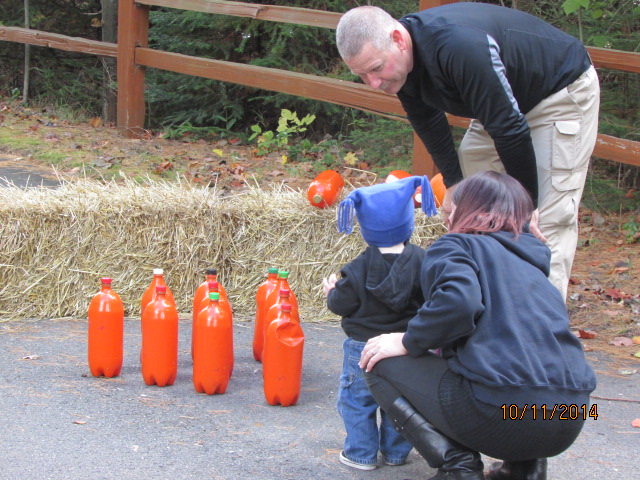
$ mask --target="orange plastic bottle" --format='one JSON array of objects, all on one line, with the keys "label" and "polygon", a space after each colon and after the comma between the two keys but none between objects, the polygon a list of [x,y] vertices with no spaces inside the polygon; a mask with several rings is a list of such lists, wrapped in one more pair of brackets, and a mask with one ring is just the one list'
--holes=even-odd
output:
[{"label": "orange plastic bottle", "polygon": [[88,361],[91,373],[95,377],[104,376],[110,378],[119,375],[123,362],[123,347],[124,309],[120,296],[111,289],[112,279],[106,277],[101,279],[101,291],[94,296],[90,303],[88,311]]},{"label": "orange plastic bottle", "polygon": [[265,337],[265,345],[263,355],[263,370],[264,392],[267,403],[274,405],[280,404],[285,407],[295,405],[299,398],[301,387],[304,334],[300,325],[291,318],[292,305],[283,303],[279,316],[268,327]]},{"label": "orange plastic bottle", "polygon": [[156,289],[155,298],[145,307],[142,319],[142,347],[141,351],[142,375],[146,385],[168,386],[173,384],[177,375],[178,357],[178,314],[174,302],[167,298],[167,287],[159,285]]},{"label": "orange plastic bottle", "polygon": [[[192,311],[192,331],[191,354],[193,360],[193,327],[200,311],[204,306],[208,305],[209,293],[210,293],[209,286],[209,282],[217,282],[217,269],[207,269],[205,273],[205,281],[198,286],[194,295]],[[221,300],[230,306],[227,296],[226,291],[222,285],[218,281],[218,286],[217,290],[221,295]]]},{"label": "orange plastic bottle", "polygon": [[268,296],[276,288],[278,269],[276,268],[269,268],[267,278],[259,287],[256,294],[256,310],[254,327],[253,346],[252,344],[254,360],[261,361],[262,353],[264,346],[264,335],[265,327],[264,322],[266,311],[266,301]]},{"label": "orange plastic bottle", "polygon": [[339,197],[344,185],[344,179],[339,173],[333,170],[325,170],[318,175],[311,183],[307,191],[307,196],[311,205],[320,208],[325,208],[334,204]]},{"label": "orange plastic bottle", "polygon": [[280,315],[281,309],[283,304],[289,304],[291,307],[291,320],[300,323],[300,319],[297,307],[296,305],[292,304],[290,294],[291,296],[291,291],[287,289],[283,289],[279,291],[279,296],[275,303],[270,307],[265,316],[264,325],[265,329],[265,333],[271,323]]},{"label": "orange plastic bottle", "polygon": [[163,269],[153,269],[153,279],[150,285],[144,293],[141,300],[141,318],[143,314],[145,307],[154,299],[156,292],[156,286],[166,286],[166,298],[171,301],[175,306],[175,301],[173,295],[171,291],[166,284],[164,278],[164,273]]},{"label": "orange plastic bottle", "polygon": [[206,307],[199,313],[194,326],[194,333],[193,382],[195,390],[199,393],[206,393],[210,395],[225,393],[231,376],[231,366],[233,362],[233,330],[232,321],[227,310],[220,305],[220,293],[211,293]]},{"label": "orange plastic bottle", "polygon": [[[207,309],[210,303],[210,296],[213,292],[219,294],[219,306],[233,323],[233,315],[232,308],[226,297],[219,290],[221,286],[218,281],[211,281],[207,283],[208,293],[208,297],[203,300],[198,308],[198,316],[203,310]],[[193,352],[195,339],[197,335],[196,330],[192,329],[192,360],[193,358]],[[234,362],[233,356],[230,357],[231,362],[230,367],[230,376],[233,374]],[[233,341],[232,346],[233,348]]]},{"label": "orange plastic bottle", "polygon": [[[295,294],[288,283],[288,272],[283,270],[279,270],[275,288],[267,297],[265,301],[265,312],[269,312],[271,307],[278,302],[281,290],[290,290],[290,303],[294,312],[298,313],[298,302]],[[263,330],[266,334],[266,329],[269,327],[265,317],[263,324]],[[261,352],[258,352],[259,357],[255,360],[262,361]]]}]

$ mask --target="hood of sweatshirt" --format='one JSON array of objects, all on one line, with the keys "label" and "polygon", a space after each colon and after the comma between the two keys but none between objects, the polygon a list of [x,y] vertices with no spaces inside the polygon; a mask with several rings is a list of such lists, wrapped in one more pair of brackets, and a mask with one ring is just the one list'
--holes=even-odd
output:
[{"label": "hood of sweatshirt", "polygon": [[532,234],[528,233],[522,233],[516,238],[512,233],[500,231],[486,234],[502,244],[505,248],[519,257],[523,260],[541,270],[545,276],[549,276],[550,266],[550,261],[551,253],[548,247]]}]

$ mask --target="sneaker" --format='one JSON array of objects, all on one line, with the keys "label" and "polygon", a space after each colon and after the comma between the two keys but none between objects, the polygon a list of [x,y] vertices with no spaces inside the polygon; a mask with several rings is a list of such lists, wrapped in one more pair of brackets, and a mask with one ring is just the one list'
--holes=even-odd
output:
[{"label": "sneaker", "polygon": [[344,451],[341,451],[339,457],[340,462],[343,464],[353,468],[369,471],[377,468],[377,464],[365,464],[356,462],[349,459],[344,455]]}]

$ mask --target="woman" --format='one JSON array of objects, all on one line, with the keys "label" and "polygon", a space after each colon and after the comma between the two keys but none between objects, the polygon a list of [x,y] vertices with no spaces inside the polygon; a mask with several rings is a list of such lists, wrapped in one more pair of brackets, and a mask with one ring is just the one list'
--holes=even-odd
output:
[{"label": "woman", "polygon": [[[589,395],[596,385],[595,375],[585,360],[580,342],[571,332],[562,294],[549,282],[550,250],[526,230],[534,206],[526,190],[514,178],[496,172],[481,172],[464,180],[454,189],[452,215],[446,220],[449,231],[428,249],[422,269],[422,287],[426,302],[409,323],[406,333],[383,334],[369,340],[363,350],[360,365],[365,371],[368,386],[373,396],[403,434],[438,473],[432,479],[484,479],[480,453],[505,460],[501,467],[489,473],[487,479],[546,480],[546,458],[565,451],[577,437],[590,413]],[[429,349],[442,348],[442,357],[431,354]]]}]

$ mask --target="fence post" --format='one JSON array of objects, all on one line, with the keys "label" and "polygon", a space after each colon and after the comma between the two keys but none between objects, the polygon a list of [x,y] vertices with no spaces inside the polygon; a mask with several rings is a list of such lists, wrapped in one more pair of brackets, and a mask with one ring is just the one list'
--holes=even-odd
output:
[{"label": "fence post", "polygon": [[[426,175],[430,178],[439,172],[431,156],[418,136],[414,133],[412,164],[413,174],[418,175]],[[455,3],[459,0],[420,0],[419,5],[419,10],[423,10],[425,9],[452,3]]]},{"label": "fence post", "polygon": [[118,84],[117,107],[117,127],[122,135],[129,138],[141,137],[144,133],[145,108],[144,93],[145,68],[135,64],[135,47],[148,47],[149,11],[149,6],[135,4],[135,0],[119,0],[118,19],[118,45],[117,66]]}]

